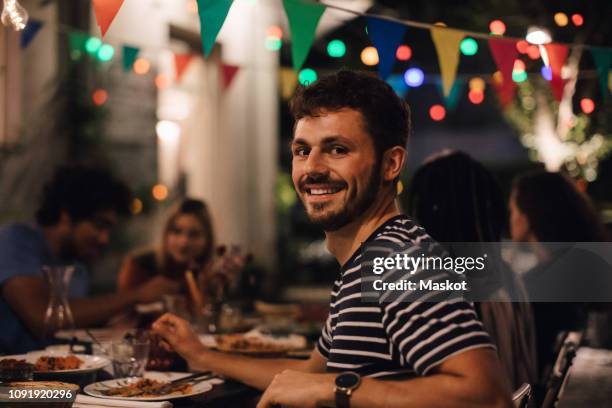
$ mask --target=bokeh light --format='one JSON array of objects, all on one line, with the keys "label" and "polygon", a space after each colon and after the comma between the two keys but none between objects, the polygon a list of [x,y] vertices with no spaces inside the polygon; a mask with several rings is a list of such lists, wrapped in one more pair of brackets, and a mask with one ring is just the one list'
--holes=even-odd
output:
[{"label": "bokeh light", "polygon": [[168,78],[165,74],[157,74],[155,78],[155,84],[158,89],[163,89],[169,86],[170,82]]},{"label": "bokeh light", "polygon": [[513,69],[516,71],[524,71],[525,69],[525,64],[522,60],[518,59],[516,59],[514,63]]},{"label": "bokeh light", "polygon": [[85,45],[85,49],[88,53],[93,54],[94,54],[99,50],[102,45],[102,41],[98,38],[94,37],[90,37],[86,40]]},{"label": "bokeh light", "polygon": [[574,25],[577,26],[582,26],[584,23],[584,19],[582,15],[580,14],[573,14],[571,17],[571,19]]},{"label": "bokeh light", "polygon": [[520,83],[526,81],[528,76],[527,77],[527,73],[524,71],[513,71],[512,74],[512,80],[515,82]]},{"label": "bokeh light", "polygon": [[306,86],[313,83],[317,80],[318,76],[315,70],[314,70],[310,68],[305,68],[300,71],[298,75],[298,79],[300,84],[304,86]]},{"label": "bokeh light", "polygon": [[144,75],[148,73],[150,69],[150,63],[147,59],[143,58],[137,58],[133,65],[134,72],[139,75]]},{"label": "bokeh light", "polygon": [[339,58],[343,57],[346,53],[346,47],[345,43],[341,40],[337,39],[334,39],[329,42],[327,46],[327,52],[329,56],[335,58]]},{"label": "bokeh light", "polygon": [[565,13],[561,12],[559,12],[554,15],[554,20],[557,25],[561,27],[567,26],[567,25],[569,21],[568,17]]},{"label": "bokeh light", "polygon": [[112,59],[114,55],[114,47],[109,44],[104,44],[102,45],[101,45],[97,52],[97,58],[101,61],[106,62],[112,60]]},{"label": "bokeh light", "polygon": [[469,89],[475,91],[484,91],[484,90],[486,86],[485,80],[479,77],[475,77],[469,80]]},{"label": "bokeh light", "polygon": [[168,189],[165,185],[161,184],[156,184],[152,189],[152,195],[156,200],[161,201],[165,200],[168,196]]},{"label": "bokeh light", "polygon": [[401,61],[409,61],[412,56],[412,49],[407,45],[399,45],[396,51],[396,58]]},{"label": "bokeh light", "polygon": [[461,53],[467,56],[471,56],[475,55],[478,51],[478,44],[475,39],[468,37],[462,40],[460,44],[460,49]]},{"label": "bokeh light", "polygon": [[282,39],[283,33],[282,29],[278,26],[273,25],[273,26],[268,27],[266,31],[266,36],[269,37],[273,37],[278,39]]},{"label": "bokeh light", "polygon": [[406,70],[404,74],[404,80],[407,85],[411,87],[418,87],[422,85],[424,81],[424,74],[422,70],[418,68],[411,68]]},{"label": "bokeh light", "polygon": [[369,46],[365,48],[362,51],[360,56],[363,63],[364,64],[368,66],[373,66],[379,63],[379,58],[378,53],[375,47]]},{"label": "bokeh light", "polygon": [[282,46],[282,40],[278,38],[274,37],[266,37],[265,42],[265,48],[270,51],[279,51]]},{"label": "bokeh light", "polygon": [[131,207],[131,213],[134,215],[140,214],[142,212],[143,208],[143,202],[139,198],[135,198],[132,200]]},{"label": "bokeh light", "polygon": [[505,33],[506,29],[506,25],[500,20],[495,20],[490,22],[489,27],[491,33],[495,35],[502,35]]},{"label": "bokeh light", "polygon": [[93,92],[92,96],[92,100],[95,105],[100,106],[104,104],[107,100],[108,98],[108,94],[106,90],[102,89],[98,89]]},{"label": "bokeh light", "polygon": [[589,98],[584,98],[580,100],[580,106],[582,110],[585,114],[589,114],[593,112],[595,108],[595,104],[593,100]]},{"label": "bokeh light", "polygon": [[526,54],[529,47],[529,43],[525,40],[519,40],[516,44],[517,51],[522,54]]},{"label": "bokeh light", "polygon": [[446,111],[444,107],[444,106],[437,104],[431,107],[429,111],[430,116],[432,120],[436,121],[440,121],[444,119],[446,115]]},{"label": "bokeh light", "polygon": [[484,100],[484,92],[479,90],[473,89],[469,91],[468,96],[469,101],[474,104],[479,104],[483,102]]},{"label": "bokeh light", "polygon": [[527,53],[528,57],[533,60],[535,60],[539,59],[541,55],[540,52],[539,47],[536,45],[530,45],[528,48]]}]

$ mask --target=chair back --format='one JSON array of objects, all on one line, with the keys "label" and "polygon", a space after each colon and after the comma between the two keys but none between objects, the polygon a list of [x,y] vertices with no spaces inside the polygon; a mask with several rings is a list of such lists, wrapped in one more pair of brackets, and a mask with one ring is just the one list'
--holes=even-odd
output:
[{"label": "chair back", "polygon": [[512,398],[514,408],[527,408],[531,399],[532,390],[531,385],[527,383],[524,383],[513,393]]},{"label": "chair back", "polygon": [[547,385],[546,392],[542,408],[554,408],[562,396],[566,384],[569,377],[569,371],[581,342],[583,335],[583,331],[577,332],[569,332],[565,338],[554,365]]}]

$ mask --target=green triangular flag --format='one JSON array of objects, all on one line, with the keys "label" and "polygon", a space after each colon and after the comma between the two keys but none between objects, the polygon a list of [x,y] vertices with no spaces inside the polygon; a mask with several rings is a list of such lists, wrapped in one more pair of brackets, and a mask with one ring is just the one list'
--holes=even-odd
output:
[{"label": "green triangular flag", "polygon": [[608,90],[609,71],[612,64],[612,49],[596,47],[591,47],[591,53],[594,59],[600,82],[601,90],[603,97],[606,98],[608,97],[609,89]]},{"label": "green triangular flag", "polygon": [[[460,100],[463,93],[463,88],[466,82],[462,79],[455,79],[448,96],[445,96],[444,103],[448,111],[454,111],[456,108]],[[437,84],[438,91],[442,94],[444,94],[443,83],[441,82]]]},{"label": "green triangular flag", "polygon": [[140,49],[135,47],[124,45],[123,48],[123,69],[125,73],[131,70],[140,50]]},{"label": "green triangular flag", "polygon": [[206,58],[209,55],[214,45],[217,36],[222,27],[234,0],[197,0],[199,17],[200,19],[200,31],[203,47],[203,51]]},{"label": "green triangular flag", "polygon": [[291,33],[292,49],[292,57],[294,69],[299,70],[303,65],[310,50],[318,23],[326,8],[324,5],[313,3],[305,3],[299,0],[283,0],[285,12],[288,18]]},{"label": "green triangular flag", "polygon": [[74,31],[69,33],[69,43],[71,51],[85,51],[85,44],[89,36],[82,32]]}]

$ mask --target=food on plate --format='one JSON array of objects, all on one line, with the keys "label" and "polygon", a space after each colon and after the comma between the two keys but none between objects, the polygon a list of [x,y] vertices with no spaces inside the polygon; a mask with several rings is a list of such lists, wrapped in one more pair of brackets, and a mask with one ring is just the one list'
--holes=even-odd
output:
[{"label": "food on plate", "polygon": [[108,396],[123,397],[152,397],[175,394],[184,395],[191,394],[193,391],[192,385],[188,383],[181,383],[173,384],[148,378],[142,378],[135,382],[125,386],[111,387],[107,389],[99,389],[98,391],[104,395]]},{"label": "food on plate", "polygon": [[286,337],[275,337],[263,334],[255,330],[242,334],[228,334],[215,336],[217,348],[222,351],[245,353],[252,353],[271,354],[288,352],[289,351],[302,349],[306,347],[306,341],[303,336],[295,335],[290,335]]},{"label": "food on plate", "polygon": [[40,356],[37,360],[35,364],[35,370],[39,372],[57,371],[66,370],[70,370],[79,369],[83,363],[81,359],[73,355],[69,355],[64,357],[54,356]]},{"label": "food on plate", "polygon": [[32,364],[27,363],[27,361],[22,359],[7,358],[7,359],[0,360],[0,381],[12,381],[31,380],[33,375],[34,367]]}]

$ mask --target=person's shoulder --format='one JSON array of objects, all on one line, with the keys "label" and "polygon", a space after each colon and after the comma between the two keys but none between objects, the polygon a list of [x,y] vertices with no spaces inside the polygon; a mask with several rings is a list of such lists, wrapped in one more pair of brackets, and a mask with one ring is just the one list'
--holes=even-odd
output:
[{"label": "person's shoulder", "polygon": [[372,241],[391,243],[401,247],[409,247],[417,245],[423,245],[427,246],[436,245],[435,241],[431,237],[423,227],[407,215],[402,214],[389,220],[382,225],[373,236]]},{"label": "person's shoulder", "polygon": [[40,230],[36,227],[30,224],[14,222],[0,226],[0,246],[5,248],[19,246],[26,243],[32,243],[40,240],[42,236]]}]

